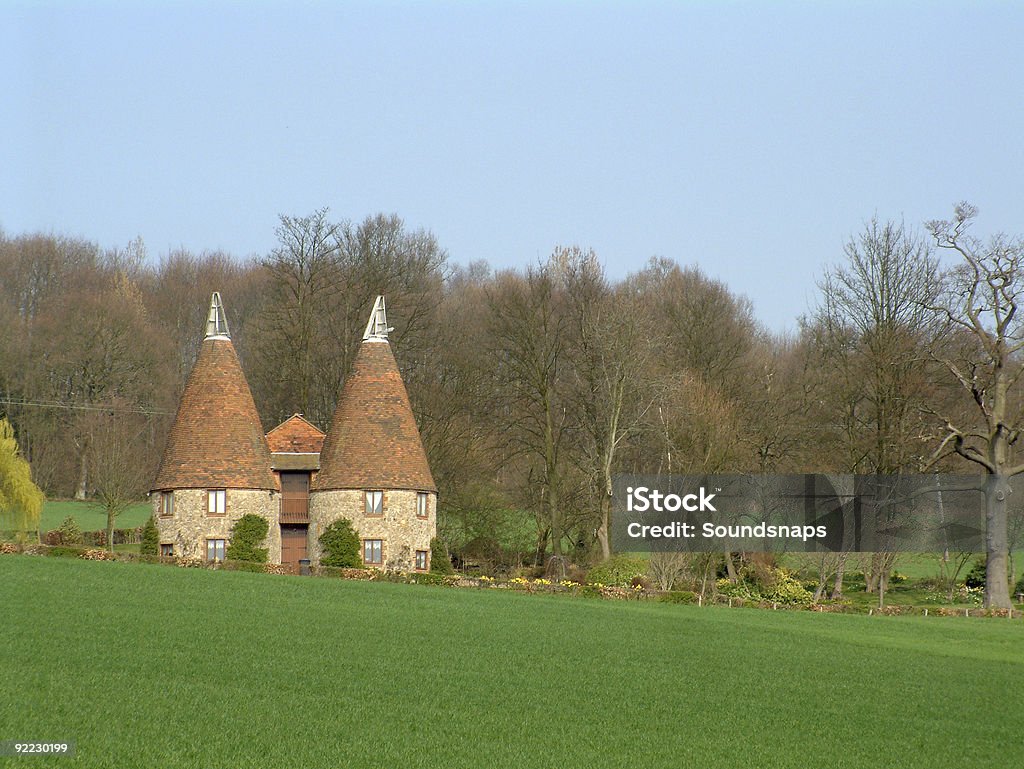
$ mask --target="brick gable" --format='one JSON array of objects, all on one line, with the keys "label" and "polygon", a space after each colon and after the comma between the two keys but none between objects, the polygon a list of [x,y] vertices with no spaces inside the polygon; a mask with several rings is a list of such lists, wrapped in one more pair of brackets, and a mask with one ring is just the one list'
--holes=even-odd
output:
[{"label": "brick gable", "polygon": [[320,453],[325,438],[325,434],[300,414],[295,414],[273,429],[266,435],[270,451],[274,453]]}]

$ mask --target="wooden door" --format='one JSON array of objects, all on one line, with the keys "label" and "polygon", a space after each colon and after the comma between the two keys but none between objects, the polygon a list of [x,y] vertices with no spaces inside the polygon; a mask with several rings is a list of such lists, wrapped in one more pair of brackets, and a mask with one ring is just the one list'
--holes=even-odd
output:
[{"label": "wooden door", "polygon": [[282,564],[298,564],[301,559],[307,558],[307,544],[308,526],[281,525],[282,560]]}]

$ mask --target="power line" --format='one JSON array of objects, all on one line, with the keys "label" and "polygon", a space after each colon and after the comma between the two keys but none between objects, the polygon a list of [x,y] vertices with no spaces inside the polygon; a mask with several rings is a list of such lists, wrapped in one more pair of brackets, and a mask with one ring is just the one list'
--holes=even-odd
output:
[{"label": "power line", "polygon": [[71,410],[96,411],[127,413],[136,413],[150,415],[165,415],[173,413],[166,410],[127,406],[87,404],[69,404],[52,401],[17,399],[19,400],[6,400],[0,401],[0,405],[6,406],[51,408]]}]

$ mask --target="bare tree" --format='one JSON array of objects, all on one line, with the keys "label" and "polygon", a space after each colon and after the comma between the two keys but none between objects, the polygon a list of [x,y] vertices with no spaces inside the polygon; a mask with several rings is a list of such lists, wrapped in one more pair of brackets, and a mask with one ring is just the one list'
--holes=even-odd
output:
[{"label": "bare tree", "polygon": [[1024,371],[1024,326],[1017,312],[1024,297],[1024,242],[1019,238],[998,234],[985,243],[969,234],[969,229],[978,212],[975,207],[963,202],[955,206],[953,220],[936,220],[927,225],[939,247],[957,254],[962,261],[947,274],[947,289],[941,300],[930,305],[949,324],[950,334],[932,347],[933,354],[949,371],[973,405],[975,419],[969,423],[941,413],[945,435],[931,462],[953,453],[984,471],[987,565],[986,570],[985,606],[996,608],[1010,608],[1008,561],[1008,498],[1012,491],[1012,478],[1024,471],[1024,463],[1015,457],[1015,447],[1024,425],[1024,414],[1016,388]]},{"label": "bare tree", "polygon": [[89,427],[90,437],[88,454],[93,503],[104,511],[106,518],[106,533],[108,549],[114,551],[114,531],[117,519],[123,512],[141,499],[155,469],[155,455],[147,455],[144,442],[147,424],[142,416],[113,411],[90,414]]},{"label": "bare tree", "polygon": [[[923,349],[934,334],[934,315],[927,309],[939,291],[938,263],[925,240],[906,229],[902,222],[882,222],[873,217],[858,236],[847,241],[844,262],[827,270],[820,284],[822,300],[808,326],[824,379],[820,391],[820,422],[829,441],[840,449],[833,468],[842,472],[866,474],[890,474],[916,468],[921,458],[921,434],[926,432],[921,408],[929,399],[928,361]],[[868,592],[883,592],[896,554],[876,553],[866,576]],[[834,571],[833,597],[840,597],[846,557],[842,552],[822,561],[822,570]]]},{"label": "bare tree", "polygon": [[524,477],[536,493],[535,509],[538,523],[537,558],[542,561],[550,539],[553,556],[563,553],[562,539],[565,532],[562,493],[566,459],[564,451],[571,417],[565,394],[568,372],[565,350],[567,343],[565,311],[551,264],[530,267],[523,276],[508,272],[499,275],[488,297],[491,314],[490,336],[492,361],[500,408],[507,424],[504,434],[504,456],[525,459]]},{"label": "bare tree", "polygon": [[552,261],[559,265],[566,295],[568,319],[574,344],[568,352],[573,374],[571,400],[579,422],[581,439],[576,452],[598,502],[597,537],[604,560],[610,556],[610,534],[612,483],[618,451],[624,442],[638,430],[640,421],[652,404],[650,373],[650,320],[639,302],[626,291],[613,289],[608,283],[593,251],[574,247],[555,251]]},{"label": "bare tree", "polygon": [[273,406],[277,418],[284,418],[289,411],[299,411],[315,422],[326,425],[331,416],[334,393],[330,393],[326,404],[318,398],[316,383],[322,369],[319,365],[321,355],[327,350],[344,361],[348,355],[338,355],[338,340],[343,352],[352,342],[351,337],[340,340],[333,339],[327,331],[334,304],[342,294],[344,276],[341,267],[341,224],[329,221],[327,208],[323,208],[303,217],[281,216],[277,230],[278,245],[262,263],[270,278],[271,301],[267,303],[262,317],[259,352],[260,370],[267,382],[277,384]]}]

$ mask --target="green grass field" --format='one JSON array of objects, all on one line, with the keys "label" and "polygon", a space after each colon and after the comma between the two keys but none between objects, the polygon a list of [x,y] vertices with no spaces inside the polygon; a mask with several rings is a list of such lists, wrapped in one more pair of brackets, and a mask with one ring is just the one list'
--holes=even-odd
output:
[{"label": "green grass field", "polygon": [[33,766],[287,767],[859,767],[1006,767],[1024,764],[1020,717],[1024,709],[1024,621],[890,618],[667,605],[225,572],[21,556],[0,556],[4,603],[0,628],[0,739],[77,740],[78,757],[30,759]]},{"label": "green grass field", "polygon": [[[67,500],[45,500],[40,522],[40,530],[44,532],[58,528],[65,518],[70,515],[75,518],[83,531],[91,531],[106,530],[106,513],[95,505],[88,502]],[[152,512],[151,506],[145,503],[138,503],[129,508],[117,518],[116,528],[132,528],[142,525]]]}]

